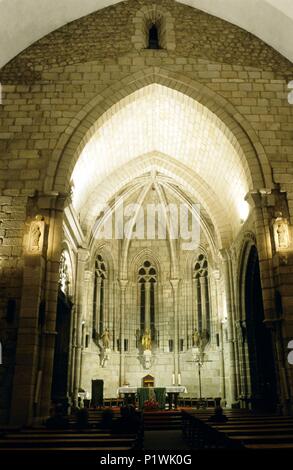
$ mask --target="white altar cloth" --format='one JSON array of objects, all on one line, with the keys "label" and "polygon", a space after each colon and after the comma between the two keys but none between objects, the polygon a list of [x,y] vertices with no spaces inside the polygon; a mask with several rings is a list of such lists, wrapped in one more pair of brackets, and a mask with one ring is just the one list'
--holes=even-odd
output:
[{"label": "white altar cloth", "polygon": [[[187,393],[187,390],[185,386],[169,386],[165,387],[151,387],[154,388],[166,388],[166,393]],[[125,387],[119,387],[117,391],[117,394],[133,394],[137,393],[137,389],[140,387],[123,386]]]}]

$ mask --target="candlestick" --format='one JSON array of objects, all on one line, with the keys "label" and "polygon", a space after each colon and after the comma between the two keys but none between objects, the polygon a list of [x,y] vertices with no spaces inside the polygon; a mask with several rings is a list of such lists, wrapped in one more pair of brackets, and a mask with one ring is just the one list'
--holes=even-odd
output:
[{"label": "candlestick", "polygon": [[181,375],[179,372],[178,377],[178,384],[180,387],[181,383]]},{"label": "candlestick", "polygon": [[172,374],[172,385],[175,385],[175,374]]}]

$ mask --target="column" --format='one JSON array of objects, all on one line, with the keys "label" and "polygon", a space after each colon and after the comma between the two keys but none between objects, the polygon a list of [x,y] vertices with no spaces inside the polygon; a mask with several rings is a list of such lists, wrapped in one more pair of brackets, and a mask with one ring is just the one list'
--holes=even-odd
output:
[{"label": "column", "polygon": [[199,331],[199,326],[198,307],[198,279],[194,277],[192,281],[193,285],[193,290],[192,288],[193,294],[193,300],[192,305],[193,309],[192,316],[192,332],[193,332],[195,328]]},{"label": "column", "polygon": [[101,284],[101,279],[102,278],[98,277],[95,279],[96,287],[95,306],[95,310],[94,315],[95,315],[94,319],[95,319],[94,323],[94,327],[96,335],[98,335],[100,331],[100,304]]},{"label": "column", "polygon": [[38,256],[32,257],[25,255],[24,258],[23,279],[22,292],[16,354],[13,386],[11,402],[11,419],[10,424],[17,425],[31,424],[33,415],[35,384],[35,378],[38,373],[38,358],[40,343],[39,343],[38,320],[38,311],[41,299],[41,289],[45,262],[42,256]]},{"label": "column", "polygon": [[[23,285],[20,312],[13,387],[11,401],[11,424],[31,424],[34,415],[48,416],[50,404],[54,354],[57,299],[59,275],[59,265],[61,253],[61,243],[64,203],[67,196],[56,193],[49,193],[32,197],[28,207],[30,227],[29,231],[25,236],[26,245],[24,253]],[[39,320],[39,309],[41,300],[45,306],[45,322],[42,328],[40,339]],[[34,226],[38,232],[33,233]],[[46,238],[47,243],[43,243]]]},{"label": "column", "polygon": [[200,284],[201,298],[201,302],[202,322],[202,331],[206,330],[207,327],[206,322],[206,281],[206,277],[202,277],[202,275],[199,279]]},{"label": "column", "polygon": [[125,381],[125,354],[124,350],[125,328],[125,315],[126,293],[126,289],[128,281],[129,280],[121,280],[123,279],[119,280],[120,292],[120,367],[119,382],[119,386],[123,385]]},{"label": "column", "polygon": [[223,262],[223,270],[225,290],[226,297],[227,319],[228,342],[230,365],[229,363],[230,375],[230,395],[232,404],[236,401],[237,397],[236,380],[235,355],[234,343],[233,324],[233,316],[231,298],[231,294],[229,274],[229,256],[227,251],[222,250]]},{"label": "column", "polygon": [[[255,230],[257,242],[264,308],[265,324],[271,331],[278,384],[278,391],[281,404],[284,410],[292,412],[293,406],[292,397],[290,400],[290,374],[291,376],[291,390],[293,390],[293,379],[290,365],[287,360],[287,350],[288,340],[292,338],[293,328],[292,313],[292,287],[290,283],[290,278],[292,271],[292,266],[291,255],[293,246],[292,233],[289,252],[280,253],[276,251],[276,247],[273,239],[272,222],[275,217],[276,212],[283,211],[287,211],[287,199],[285,193],[281,193],[277,190],[264,190],[260,191],[251,191],[248,196],[248,201],[253,208],[253,212],[255,220]],[[283,299],[282,306],[282,319],[278,318],[276,314],[276,306],[275,299],[276,287],[281,294]],[[289,213],[281,214],[289,219]],[[287,409],[291,406],[291,410]]]},{"label": "column", "polygon": [[172,286],[173,292],[173,297],[174,319],[174,368],[175,380],[175,384],[178,385],[178,375],[180,371],[179,360],[179,335],[178,312],[178,295],[179,279],[171,279],[170,282]]},{"label": "column", "polygon": [[77,399],[78,391],[80,387],[81,369],[82,343],[82,328],[83,312],[85,309],[86,298],[84,288],[85,267],[88,260],[89,254],[87,250],[83,248],[79,248],[77,255],[77,267],[76,290],[76,340],[75,359],[74,382],[74,397],[76,401]]},{"label": "column", "polygon": [[151,285],[150,282],[145,282],[145,330],[149,330],[150,332],[150,289]]},{"label": "column", "polygon": [[85,315],[86,324],[87,328],[87,334],[91,335],[92,338],[93,313],[94,314],[93,310],[94,302],[94,288],[95,276],[93,271],[86,271],[86,276],[88,284],[87,295],[87,305]]},{"label": "column", "polygon": [[103,283],[104,291],[104,305],[103,310],[104,318],[103,325],[103,329],[108,328],[109,328],[109,283],[107,279],[104,279]]}]

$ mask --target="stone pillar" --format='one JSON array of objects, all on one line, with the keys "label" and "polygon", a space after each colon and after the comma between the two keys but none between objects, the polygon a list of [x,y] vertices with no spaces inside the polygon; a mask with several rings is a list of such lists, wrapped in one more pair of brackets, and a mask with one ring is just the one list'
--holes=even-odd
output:
[{"label": "stone pillar", "polygon": [[29,255],[24,255],[24,262],[23,281],[17,344],[13,388],[11,406],[11,417],[10,424],[17,425],[31,424],[33,416],[33,411],[35,387],[38,371],[39,338],[38,323],[38,312],[41,299],[41,293],[45,264],[45,260],[41,255],[33,257]]},{"label": "stone pillar", "polygon": [[[248,201],[253,208],[253,212],[258,253],[262,288],[265,322],[266,325],[271,331],[275,362],[275,366],[278,383],[278,390],[280,403],[284,412],[293,411],[292,395],[293,389],[293,374],[287,360],[286,348],[288,344],[288,340],[292,339],[293,333],[292,309],[293,301],[291,277],[293,265],[292,248],[293,250],[292,229],[291,227],[291,238],[289,246],[283,250],[277,247],[274,238],[273,222],[276,216],[276,214],[289,217],[287,205],[286,195],[277,190],[266,190],[259,191],[251,191],[247,197]],[[276,289],[280,292],[282,300],[282,312],[276,312]]]},{"label": "stone pillar", "polygon": [[226,251],[222,251],[223,261],[223,270],[225,290],[226,297],[227,319],[228,343],[230,364],[229,362],[230,378],[230,396],[232,405],[236,401],[237,397],[236,374],[235,358],[234,337],[233,323],[234,319],[232,308],[231,289],[229,274],[230,275],[229,265],[230,261],[228,253]]},{"label": "stone pillar", "polygon": [[88,259],[89,254],[87,250],[83,248],[79,248],[77,255],[77,266],[76,289],[76,294],[75,298],[76,308],[76,340],[74,372],[74,399],[77,400],[78,391],[80,387],[81,368],[82,346],[82,329],[83,311],[85,306],[86,298],[84,290],[85,270],[86,263]]},{"label": "stone pillar", "polygon": [[46,269],[46,319],[44,335],[45,335],[44,346],[44,362],[41,367],[42,369],[42,378],[40,416],[48,416],[51,402],[51,392],[53,372],[53,367],[55,347],[57,301],[59,281],[59,269],[61,253],[61,245],[63,234],[63,214],[66,197],[63,195],[51,195],[40,198],[39,205],[44,211],[49,206],[48,215],[50,218],[50,227],[48,239],[47,264]]},{"label": "stone pillar", "polygon": [[150,320],[150,289],[151,285],[150,282],[146,282],[145,285],[145,330],[149,330],[150,332],[150,325],[151,321]]},{"label": "stone pillar", "polygon": [[192,319],[192,332],[193,332],[195,328],[199,331],[199,326],[198,307],[198,279],[194,277],[192,283],[193,281],[193,290],[192,288],[193,295],[192,308],[193,306]]},{"label": "stone pillar", "polygon": [[75,353],[75,306],[73,305],[71,313],[70,342],[70,348],[69,363],[68,367],[69,375],[68,388],[68,392],[70,396],[73,396],[74,379],[74,375]]},{"label": "stone pillar", "polygon": [[124,384],[125,380],[125,354],[124,350],[125,328],[125,313],[126,293],[126,289],[128,281],[128,280],[119,279],[120,291],[120,364],[119,385],[121,386]]},{"label": "stone pillar", "polygon": [[[80,372],[79,381],[80,387],[83,382],[82,379],[83,367],[85,348],[85,336],[87,333],[87,324],[88,314],[90,311],[89,307],[92,305],[92,301],[90,299],[90,294],[92,294],[91,287],[92,275],[92,271],[84,270],[84,283],[83,298],[83,302],[81,328],[81,353]],[[92,295],[91,298],[92,300]]]},{"label": "stone pillar", "polygon": [[221,320],[220,325],[220,329],[219,333],[220,339],[220,348],[221,352],[220,365],[220,389],[221,397],[224,401],[226,398],[226,390],[225,371],[225,367],[224,348],[224,341],[223,328],[223,324]]},{"label": "stone pillar", "polygon": [[174,319],[174,368],[175,380],[175,384],[178,385],[178,375],[180,371],[179,358],[179,331],[178,304],[178,295],[179,279],[171,279],[170,282],[172,286],[173,292],[173,297]]},{"label": "stone pillar", "polygon": [[96,287],[95,307],[95,322],[94,326],[96,334],[98,334],[100,331],[100,304],[101,284],[101,279],[102,278],[98,277],[95,279]]},{"label": "stone pillar", "polygon": [[104,297],[103,316],[103,329],[108,328],[109,328],[109,283],[107,279],[104,279],[103,283],[104,293]]},{"label": "stone pillar", "polygon": [[[31,424],[33,417],[48,415],[51,399],[51,389],[53,369],[57,301],[61,248],[63,213],[66,196],[58,193],[37,194],[29,200],[28,211],[32,216],[29,232],[25,237],[23,284],[16,356],[16,364],[11,404],[11,424]],[[43,326],[39,324],[39,311],[41,299],[45,306],[45,318]],[[33,216],[40,213],[40,216]]]},{"label": "stone pillar", "polygon": [[202,331],[206,330],[206,314],[207,316],[206,307],[206,294],[207,296],[206,287],[206,278],[204,277],[200,277],[199,279],[200,283],[201,301],[202,322]]},{"label": "stone pillar", "polygon": [[89,270],[85,272],[85,273],[88,285],[87,294],[87,306],[85,314],[85,318],[87,327],[87,333],[91,335],[92,336],[93,313],[94,297],[94,285],[95,279],[94,272]]}]

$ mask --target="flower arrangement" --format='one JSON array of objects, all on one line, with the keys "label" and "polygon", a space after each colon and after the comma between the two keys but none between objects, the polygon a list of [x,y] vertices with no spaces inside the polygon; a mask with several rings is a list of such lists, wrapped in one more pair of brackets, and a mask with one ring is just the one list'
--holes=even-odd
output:
[{"label": "flower arrangement", "polygon": [[154,410],[158,410],[159,408],[159,403],[153,399],[152,399],[144,402],[144,410],[147,411]]}]

